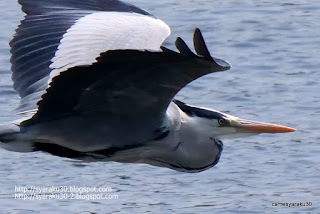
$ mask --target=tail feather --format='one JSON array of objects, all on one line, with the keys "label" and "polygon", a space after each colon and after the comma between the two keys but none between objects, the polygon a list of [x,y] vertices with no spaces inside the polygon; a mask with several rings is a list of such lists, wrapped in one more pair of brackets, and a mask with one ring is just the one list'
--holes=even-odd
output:
[{"label": "tail feather", "polygon": [[0,147],[7,150],[11,151],[20,152],[30,152],[34,151],[31,143],[19,140],[17,137],[19,135],[20,131],[20,126],[12,123],[9,123],[5,124],[1,124],[0,127]]},{"label": "tail feather", "polygon": [[1,124],[0,127],[0,141],[5,141],[5,139],[9,137],[11,135],[16,134],[20,132],[20,126],[12,123],[9,123],[5,124]]}]

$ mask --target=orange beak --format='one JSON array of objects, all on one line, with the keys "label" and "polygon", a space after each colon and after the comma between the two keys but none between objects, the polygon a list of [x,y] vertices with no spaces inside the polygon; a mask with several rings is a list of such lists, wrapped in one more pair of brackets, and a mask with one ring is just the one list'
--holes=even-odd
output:
[{"label": "orange beak", "polygon": [[283,133],[292,132],[296,131],[296,129],[289,127],[275,124],[265,123],[254,121],[240,119],[235,121],[234,122],[233,127],[237,128],[238,132],[241,133]]}]

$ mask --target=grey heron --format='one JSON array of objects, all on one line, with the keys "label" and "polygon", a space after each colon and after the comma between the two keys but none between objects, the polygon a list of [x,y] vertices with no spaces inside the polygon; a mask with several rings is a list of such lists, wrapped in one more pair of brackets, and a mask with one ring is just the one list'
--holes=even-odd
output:
[{"label": "grey heron", "polygon": [[126,163],[144,163],[186,172],[199,172],[214,166],[219,160],[223,146],[222,139],[268,133],[292,132],[296,129],[278,125],[245,120],[211,109],[189,105],[175,99],[175,95],[190,82],[210,73],[228,70],[231,66],[226,62],[211,56],[199,29],[195,30],[193,39],[195,54],[180,37],[176,39],[177,52],[161,46],[163,42],[170,34],[170,29],[164,22],[138,7],[116,0],[18,0],[26,16],[17,29],[13,39],[10,43],[11,49],[12,76],[14,89],[19,93],[21,100],[17,112],[24,116],[21,120],[1,125],[0,131],[1,147],[11,151],[24,152],[43,151],[59,156],[88,161],[114,161]]}]

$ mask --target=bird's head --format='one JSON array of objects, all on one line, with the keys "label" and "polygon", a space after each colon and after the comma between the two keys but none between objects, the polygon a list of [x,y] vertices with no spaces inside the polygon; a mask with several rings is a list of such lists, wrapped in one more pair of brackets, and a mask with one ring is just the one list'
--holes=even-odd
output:
[{"label": "bird's head", "polygon": [[207,169],[217,164],[223,149],[223,144],[221,140],[231,138],[235,138],[260,134],[263,133],[282,133],[295,131],[295,129],[289,127],[273,124],[259,122],[246,120],[211,109],[192,106],[174,99],[173,101],[174,105],[169,106],[167,114],[172,124],[174,124],[173,129],[178,131],[178,135],[170,135],[174,140],[178,139],[178,143],[175,144],[170,141],[169,151],[165,150],[164,155],[152,154],[151,160],[153,161],[158,160],[158,162],[152,162],[149,164],[168,167],[179,171],[190,172],[199,172]]},{"label": "bird's head", "polygon": [[214,136],[220,139],[227,139],[247,136],[256,135],[263,133],[279,133],[294,132],[295,129],[285,126],[274,124],[241,119],[237,117],[220,112],[212,110],[210,112],[217,114],[217,118],[212,118],[212,126],[215,127],[214,132]]},{"label": "bird's head", "polygon": [[242,137],[261,134],[262,133],[281,133],[292,132],[296,131],[296,129],[285,126],[274,124],[260,122],[248,120],[243,119],[211,109],[195,107],[190,105],[187,105],[179,101],[175,100],[175,102],[181,110],[193,119],[195,123],[203,124],[197,128],[201,129],[207,129],[202,131],[208,133],[212,137],[216,139],[226,139]]}]

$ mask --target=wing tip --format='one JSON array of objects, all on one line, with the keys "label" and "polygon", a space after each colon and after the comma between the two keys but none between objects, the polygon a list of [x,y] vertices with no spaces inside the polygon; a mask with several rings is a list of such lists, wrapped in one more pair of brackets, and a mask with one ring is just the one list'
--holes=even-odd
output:
[{"label": "wing tip", "polygon": [[175,44],[181,55],[189,57],[198,57],[210,62],[214,64],[214,70],[217,71],[223,71],[231,69],[231,65],[227,62],[221,59],[216,58],[212,57],[209,51],[202,34],[200,29],[199,28],[195,28],[193,38],[194,46],[196,54],[191,51],[191,50],[185,42],[179,36],[176,40]]},{"label": "wing tip", "polygon": [[184,40],[179,37],[176,40],[175,44],[180,53],[181,54],[185,56],[194,57],[196,56],[191,50],[188,46],[184,41]]},{"label": "wing tip", "polygon": [[212,57],[208,49],[204,39],[201,32],[199,28],[196,28],[194,32],[193,41],[194,43],[194,47],[197,54],[202,56],[208,59],[211,59]]}]

